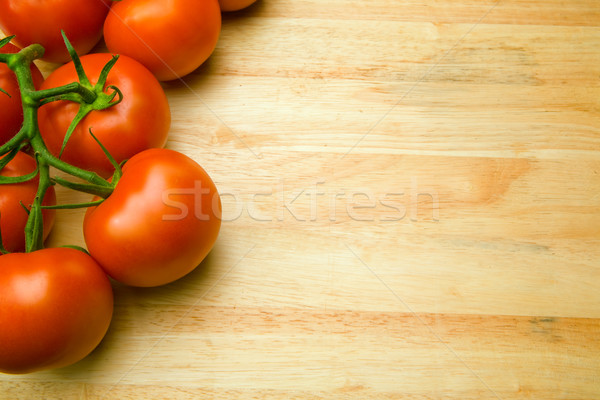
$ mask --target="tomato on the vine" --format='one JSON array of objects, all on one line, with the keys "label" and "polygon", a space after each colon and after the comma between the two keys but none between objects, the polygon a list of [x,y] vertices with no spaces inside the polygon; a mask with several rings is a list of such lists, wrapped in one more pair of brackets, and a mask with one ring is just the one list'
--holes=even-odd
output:
[{"label": "tomato on the vine", "polygon": [[219,195],[214,183],[204,169],[192,159],[181,153],[166,149],[151,149],[137,154],[124,164],[122,176],[112,194],[99,206],[88,209],[84,219],[84,237],[89,252],[112,278],[128,285],[145,287],[162,285],[180,278],[195,269],[211,250],[217,238],[221,223],[221,204]]},{"label": "tomato on the vine", "polygon": [[[18,132],[22,125],[23,121],[23,113],[21,101],[21,96],[16,76],[12,70],[4,63],[0,63],[0,87],[5,93],[0,92],[0,146],[9,140]],[[34,85],[37,89],[42,83],[43,77],[39,69],[32,62],[31,71]],[[7,43],[6,45],[0,48],[0,53],[8,54],[17,53],[20,49],[11,43]]]},{"label": "tomato on the vine", "polygon": [[82,251],[70,248],[50,248],[27,253],[12,253],[0,257],[0,371],[7,373],[26,373],[44,369],[63,367],[76,362],[89,354],[101,341],[108,329],[113,314],[113,293],[108,277],[91,257]]},{"label": "tomato on the vine", "polygon": [[[157,79],[140,63],[126,56],[121,55],[109,73],[106,86],[115,85],[124,94],[121,102],[106,109],[98,111],[93,111],[80,121],[65,147],[61,159],[78,167],[96,172],[105,177],[112,175],[114,169],[102,149],[90,133],[89,129],[115,159],[119,163],[148,148],[163,147],[167,140],[171,119],[171,114],[166,94]],[[38,112],[40,132],[49,150],[55,155],[59,155],[65,135],[79,108],[80,104],[62,99],[43,105]],[[103,67],[113,57],[106,53],[84,55],[80,59],[83,67],[92,85],[96,84]],[[77,74],[72,61],[53,71],[44,82],[41,89],[48,89],[77,81]],[[114,90],[108,87],[106,91]]]},{"label": "tomato on the vine", "polygon": [[209,58],[216,46],[221,28],[221,16],[218,0],[172,0],[167,2],[160,0],[121,0],[113,5],[104,25],[104,39],[109,50],[114,53],[127,55],[139,61],[152,71],[159,80],[163,81],[175,79],[188,74],[197,68]]},{"label": "tomato on the vine", "polygon": [[[28,217],[28,213],[23,206],[30,207],[36,195],[39,178],[37,177],[29,181],[21,183],[0,185],[0,225],[2,242],[6,250],[10,252],[19,252],[25,250],[25,228]],[[14,158],[0,171],[0,175],[8,177],[23,176],[32,172],[36,169],[36,161],[26,153],[18,152]],[[50,233],[55,217],[55,211],[51,209],[42,210],[44,226],[44,239]],[[47,206],[56,204],[55,189],[51,186],[46,193],[42,204]]]},{"label": "tomato on the vine", "polygon": [[101,40],[103,24],[110,8],[111,0],[0,0],[0,28],[6,35],[16,35],[14,42],[20,47],[24,47],[34,43],[41,44],[45,49],[43,60],[59,63],[68,62],[70,58],[61,35],[61,28],[65,32],[78,54],[86,54]]}]

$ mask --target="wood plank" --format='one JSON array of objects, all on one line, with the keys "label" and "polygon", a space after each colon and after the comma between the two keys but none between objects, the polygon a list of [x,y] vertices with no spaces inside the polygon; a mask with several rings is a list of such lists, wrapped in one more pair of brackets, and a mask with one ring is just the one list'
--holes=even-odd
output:
[{"label": "wood plank", "polygon": [[[19,397],[21,393],[30,393],[27,383],[37,388],[36,394],[51,397],[59,393],[71,393],[73,400],[83,394],[89,398],[140,398],[145,395],[153,398],[186,399],[196,396],[280,399],[287,398],[346,398],[355,399],[373,396],[377,398],[520,399],[541,395],[548,399],[575,398],[593,398],[595,391],[581,391],[600,367],[600,361],[590,352],[599,345],[600,323],[598,319],[432,314],[418,314],[397,312],[315,311],[295,309],[196,307],[190,311],[187,307],[142,307],[136,309],[119,307],[115,324],[119,330],[129,332],[128,338],[111,334],[105,344],[77,368],[67,368],[60,373],[48,372],[32,377],[16,378],[7,388],[9,394]],[[85,384],[86,375],[77,371],[93,369],[116,343],[131,350],[116,355],[114,370],[96,370],[96,384]],[[52,386],[46,382],[67,376],[71,382]],[[144,354],[141,359],[129,357],[136,351]],[[498,368],[506,372],[498,375]]]}]

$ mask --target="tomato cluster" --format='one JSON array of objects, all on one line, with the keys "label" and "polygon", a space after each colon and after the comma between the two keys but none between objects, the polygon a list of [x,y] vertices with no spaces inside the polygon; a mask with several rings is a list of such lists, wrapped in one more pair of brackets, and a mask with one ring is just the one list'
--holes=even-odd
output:
[{"label": "tomato cluster", "polygon": [[108,50],[112,53],[126,55],[138,61],[147,68],[161,81],[181,78],[198,68],[214,51],[219,37],[221,26],[221,12],[237,11],[252,5],[257,0],[134,0],[55,0],[51,1],[29,0],[0,0],[0,28],[4,33],[16,35],[14,43],[21,47],[36,43],[41,44],[45,49],[44,59],[51,62],[62,63],[69,61],[70,57],[63,44],[61,29],[66,33],[78,54],[86,54],[104,37]]},{"label": "tomato cluster", "polygon": [[[221,27],[221,12],[243,9],[256,0],[52,0],[0,0],[0,30],[13,36],[0,40],[0,373],[24,373],[69,365],[85,357],[99,344],[109,327],[113,311],[112,279],[126,285],[149,287],[167,284],[194,270],[214,247],[221,225],[221,203],[217,188],[207,172],[189,156],[165,148],[171,124],[170,107],[160,81],[182,78],[196,69],[210,57],[216,47]],[[73,247],[44,248],[43,244],[54,224],[55,208],[88,207],[82,228],[87,250]],[[57,204],[54,188],[56,184],[91,194],[89,204]],[[45,80],[32,61],[39,58],[58,64]],[[90,53],[103,36],[109,53]],[[66,174],[49,176],[56,169]]]}]

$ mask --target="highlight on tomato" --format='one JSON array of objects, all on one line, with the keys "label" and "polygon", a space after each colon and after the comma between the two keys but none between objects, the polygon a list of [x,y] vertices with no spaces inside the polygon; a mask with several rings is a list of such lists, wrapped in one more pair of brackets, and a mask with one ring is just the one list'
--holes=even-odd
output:
[{"label": "highlight on tomato", "polygon": [[66,366],[81,360],[96,348],[108,330],[113,315],[113,293],[109,279],[95,261],[82,251],[71,248],[50,248],[27,253],[14,253],[0,256],[0,341],[0,372],[18,374]]},{"label": "highlight on tomato", "polygon": [[[171,115],[168,100],[164,91],[158,80],[141,64],[132,58],[121,55],[108,74],[105,86],[105,92],[111,92],[113,85],[120,90],[122,97],[121,102],[106,109],[92,111],[79,122],[63,149],[65,136],[80,107],[78,103],[67,100],[54,101],[46,104],[39,108],[38,113],[40,132],[49,150],[64,161],[81,168],[95,172],[104,177],[112,176],[114,169],[101,147],[91,134],[90,130],[111,155],[119,163],[146,149],[163,147],[167,140],[171,122]],[[105,53],[83,55],[80,59],[81,63],[91,84],[96,85],[104,67],[114,56]],[[74,63],[70,62],[53,71],[43,83],[41,89],[49,89],[77,81],[78,77]]]},{"label": "highlight on tomato", "polygon": [[124,164],[121,177],[111,195],[98,206],[89,208],[86,213],[83,226],[85,242],[91,255],[112,278],[127,285],[147,287],[164,285],[182,277],[196,268],[207,255],[214,245],[221,226],[221,201],[215,184],[203,168],[192,159],[181,153],[167,149],[151,149],[137,154]]},{"label": "highlight on tomato", "polygon": [[61,29],[65,31],[78,54],[88,53],[100,40],[102,35],[103,24],[110,8],[111,0],[54,0],[50,1],[30,0],[0,0],[0,28],[6,35],[16,35],[14,42],[17,46],[22,48],[34,43],[42,45],[45,49],[43,60],[56,63],[63,63],[70,60],[61,35]]},{"label": "highlight on tomato", "polygon": [[143,64],[161,81],[173,80],[184,76],[195,70],[208,59],[216,47],[221,28],[221,14],[218,0],[172,0],[168,1],[158,0],[122,0],[113,4],[111,11],[107,17],[104,26],[104,39],[109,52],[130,56]]},{"label": "highlight on tomato", "polygon": [[[8,252],[21,252],[25,250],[25,229],[28,217],[28,211],[23,207],[30,207],[37,193],[39,178],[37,177],[25,182],[0,185],[0,227],[2,243]],[[18,177],[28,175],[36,170],[36,162],[32,157],[22,152],[17,152],[13,159],[0,170],[0,176],[11,177]],[[55,218],[55,210],[45,208],[42,212],[43,218],[43,238],[47,238],[53,226]],[[47,192],[42,203],[45,206],[51,206],[56,204],[56,197],[54,187],[50,187]],[[1,162],[9,155],[0,157]]]},{"label": "highlight on tomato", "polygon": [[[22,126],[23,120],[23,114],[20,91],[16,76],[12,70],[4,63],[0,63],[0,101],[0,145],[4,144],[16,134]],[[34,86],[38,89],[43,81],[43,77],[40,71],[35,64],[31,64],[31,70]],[[7,43],[2,47],[0,47],[0,53],[10,54],[17,53],[20,49],[11,43]]]}]

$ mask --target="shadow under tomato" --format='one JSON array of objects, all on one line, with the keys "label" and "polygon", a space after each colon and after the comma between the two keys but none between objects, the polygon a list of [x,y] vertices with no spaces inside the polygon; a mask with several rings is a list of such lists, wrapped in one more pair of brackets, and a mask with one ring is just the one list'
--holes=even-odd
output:
[{"label": "shadow under tomato", "polygon": [[[182,78],[164,82],[161,83],[167,92],[171,90],[192,90],[197,93],[201,93],[203,85],[213,79],[215,74],[219,75],[224,64],[223,58],[230,55],[224,41],[221,37],[214,51],[208,59],[194,71]],[[222,13],[222,31],[231,28],[243,28],[244,20],[259,16],[267,7],[264,1],[258,0],[246,8],[238,11]]]},{"label": "shadow under tomato", "polygon": [[224,26],[232,22],[236,24],[240,24],[240,20],[259,16],[263,12],[267,9],[267,3],[263,0],[256,0],[255,2],[247,7],[237,11],[222,12],[222,25]]},{"label": "shadow under tomato", "polygon": [[191,272],[175,281],[165,285],[154,287],[133,287],[114,282],[113,287],[115,291],[115,305],[146,305],[154,303],[165,304],[192,304],[197,300],[198,292],[211,282],[210,275],[214,272],[216,264],[219,262],[218,252],[220,251],[218,242],[213,249],[201,263]]}]

